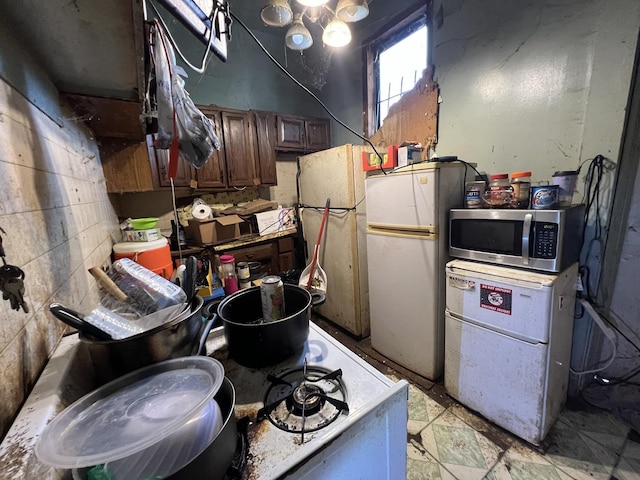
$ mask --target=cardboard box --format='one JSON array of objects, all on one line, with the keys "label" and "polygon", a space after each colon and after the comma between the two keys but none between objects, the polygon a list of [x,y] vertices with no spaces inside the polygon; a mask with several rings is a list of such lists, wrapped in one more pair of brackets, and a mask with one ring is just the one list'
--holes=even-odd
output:
[{"label": "cardboard box", "polygon": [[283,208],[280,209],[254,214],[256,232],[261,236],[286,230],[296,228],[295,208]]},{"label": "cardboard box", "polygon": [[197,243],[201,245],[211,244],[233,239],[240,236],[240,226],[243,222],[242,218],[236,215],[226,215],[202,222],[192,219],[189,220],[189,232],[192,239]]},{"label": "cardboard box", "polygon": [[135,230],[123,230],[123,241],[130,242],[147,242],[159,240],[162,236],[158,229],[154,228],[155,229]]},{"label": "cardboard box", "polygon": [[413,147],[398,147],[398,158],[397,163],[398,167],[405,166],[411,164],[418,163],[422,162],[422,149]]},{"label": "cardboard box", "polygon": [[[382,168],[387,169],[394,169],[397,165],[397,156],[398,148],[396,145],[388,146],[387,152],[383,154],[379,149],[379,153],[381,153],[383,158]],[[362,159],[363,171],[372,171],[380,169],[380,158],[374,153],[362,152]]]}]

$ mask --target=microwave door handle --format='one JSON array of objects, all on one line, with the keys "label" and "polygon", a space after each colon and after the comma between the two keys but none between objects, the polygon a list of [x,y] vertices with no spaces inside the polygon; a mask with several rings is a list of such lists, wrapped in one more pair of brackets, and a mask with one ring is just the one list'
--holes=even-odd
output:
[{"label": "microwave door handle", "polygon": [[524,265],[529,265],[529,249],[530,235],[532,219],[532,213],[526,213],[524,219],[523,229],[522,236],[522,257]]}]

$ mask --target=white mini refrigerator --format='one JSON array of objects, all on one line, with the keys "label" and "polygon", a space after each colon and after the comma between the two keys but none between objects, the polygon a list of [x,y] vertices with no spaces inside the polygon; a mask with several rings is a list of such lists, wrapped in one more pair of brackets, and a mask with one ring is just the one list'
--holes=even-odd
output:
[{"label": "white mini refrigerator", "polygon": [[546,274],[453,259],[446,267],[445,358],[445,388],[447,393],[496,424],[534,445],[540,444],[559,414],[566,399],[573,328],[577,264],[558,274]]}]

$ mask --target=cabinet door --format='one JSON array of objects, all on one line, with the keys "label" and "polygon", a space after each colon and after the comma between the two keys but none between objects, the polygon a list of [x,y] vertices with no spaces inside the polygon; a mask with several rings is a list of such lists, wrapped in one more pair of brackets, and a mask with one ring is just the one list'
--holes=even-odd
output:
[{"label": "cabinet door", "polygon": [[221,111],[225,153],[228,178],[228,186],[232,187],[235,186],[241,187],[251,185],[255,185],[256,173],[253,144],[252,122],[250,113],[246,112],[237,112]]},{"label": "cabinet door", "polygon": [[305,130],[306,150],[313,151],[325,150],[331,147],[330,126],[329,120],[320,119],[316,120],[307,120],[305,123]]},{"label": "cabinet door", "polygon": [[154,190],[149,160],[149,155],[146,142],[132,141],[121,139],[104,138],[98,141],[107,191],[111,193],[138,192]]},{"label": "cabinet door", "polygon": [[193,169],[193,177],[198,184],[192,186],[196,188],[223,188],[227,186],[224,143],[220,112],[209,112],[205,115],[211,119],[214,125],[214,130],[221,143],[221,150],[215,150],[209,158],[206,164],[200,169]]},{"label": "cabinet door", "polygon": [[276,146],[277,142],[276,119],[272,113],[266,112],[254,112],[254,118],[256,130],[256,154],[260,180],[262,185],[277,185],[276,164]]},{"label": "cabinet door", "polygon": [[229,251],[223,253],[229,253],[234,255],[237,264],[239,262],[260,262],[262,271],[267,274],[274,274],[278,273],[278,254],[277,245],[275,241],[263,244]]},{"label": "cabinet door", "polygon": [[[157,149],[153,146],[154,140],[154,135],[148,135],[147,140],[153,178],[154,187],[171,187],[171,182],[168,177],[169,159],[169,150]],[[189,187],[191,178],[191,168],[189,164],[178,158],[178,166],[177,175],[174,179],[174,187]]]},{"label": "cabinet door", "polygon": [[277,115],[277,131],[278,135],[277,142],[277,148],[301,151],[305,150],[305,123],[304,119],[299,117]]},{"label": "cabinet door", "polygon": [[[295,268],[295,257],[294,252],[279,253],[279,272],[284,272],[291,269]],[[314,277],[315,279],[315,274]]]}]

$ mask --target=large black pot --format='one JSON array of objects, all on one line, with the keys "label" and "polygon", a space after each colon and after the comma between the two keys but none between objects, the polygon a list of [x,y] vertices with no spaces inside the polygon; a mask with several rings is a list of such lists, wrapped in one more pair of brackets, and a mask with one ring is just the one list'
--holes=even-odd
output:
[{"label": "large black pot", "polygon": [[262,309],[260,287],[252,287],[239,291],[223,300],[218,307],[218,315],[222,320],[225,337],[230,357],[242,365],[252,367],[262,367],[277,363],[289,357],[302,347],[308,336],[312,302],[312,295],[305,289],[294,285],[284,284],[285,317],[276,321],[262,322]]},{"label": "large black pot", "polygon": [[195,354],[201,338],[206,337],[211,325],[203,322],[201,314],[203,299],[197,295],[191,302],[190,310],[164,325],[140,334],[121,340],[99,340],[83,332],[79,332],[79,338],[87,347],[99,381],[106,382],[125,374],[151,364],[170,359]]}]

